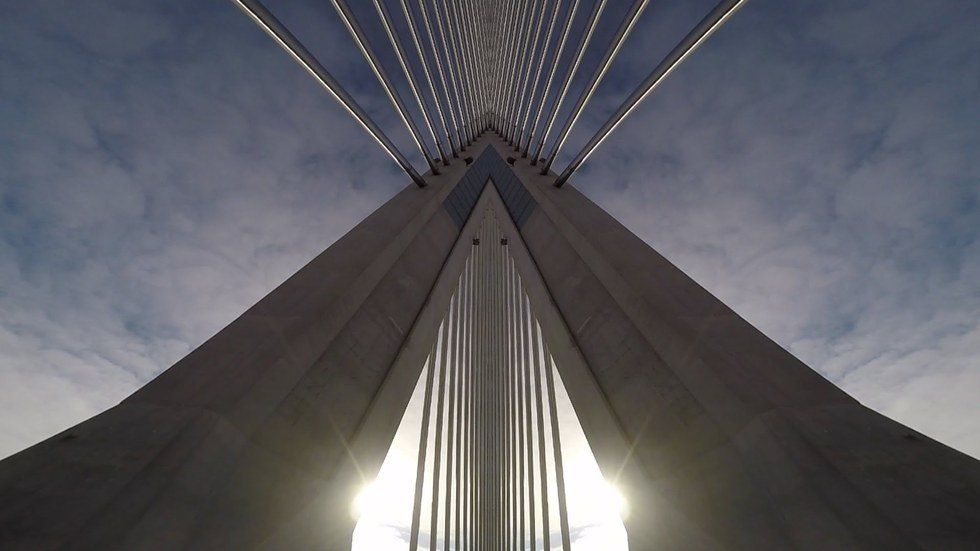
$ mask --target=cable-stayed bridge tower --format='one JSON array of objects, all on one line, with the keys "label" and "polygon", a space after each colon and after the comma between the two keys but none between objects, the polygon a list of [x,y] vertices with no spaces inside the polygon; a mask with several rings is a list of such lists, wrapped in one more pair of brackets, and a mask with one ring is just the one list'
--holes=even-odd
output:
[{"label": "cable-stayed bridge tower", "polygon": [[[763,335],[572,187],[568,180],[630,112],[743,4],[743,0],[721,0],[651,72],[558,174],[552,165],[649,1],[637,0],[615,15],[604,0],[370,0],[385,35],[371,38],[346,0],[331,1],[405,127],[426,168],[420,172],[328,70],[257,0],[234,1],[353,116],[407,174],[406,188],[215,336],[117,406],[0,463],[0,549],[350,549],[352,499],[377,474],[420,376],[425,394],[409,548],[469,550],[571,549],[555,388],[563,385],[603,474],[620,488],[631,508],[626,524],[630,549],[975,549],[980,547],[980,463],[859,404]],[[598,41],[596,29],[603,16],[620,20],[613,35]],[[602,54],[589,74],[583,61],[590,48]],[[386,68],[377,52],[387,47],[398,63]]]}]

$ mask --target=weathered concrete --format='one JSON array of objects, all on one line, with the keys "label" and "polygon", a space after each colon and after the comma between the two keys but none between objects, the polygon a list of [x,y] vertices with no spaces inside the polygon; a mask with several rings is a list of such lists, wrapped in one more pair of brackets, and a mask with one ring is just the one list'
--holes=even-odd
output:
[{"label": "weathered concrete", "polygon": [[[980,549],[980,462],[866,408],[763,335],[572,187],[557,189],[523,159],[513,168],[539,205],[520,230],[545,289],[535,295],[538,310],[555,309],[560,316],[541,315],[565,384],[606,477],[619,482],[632,505],[628,526],[631,550],[696,548],[903,549]],[[495,137],[491,143],[504,155],[513,151]],[[617,444],[614,432],[626,439],[625,449]]]},{"label": "weathered concrete", "polygon": [[[511,250],[581,423],[606,477],[617,482],[629,501],[630,549],[749,549],[764,548],[973,549],[980,543],[980,463],[861,406],[749,325],[573,188],[556,189],[523,160],[517,160],[516,180],[491,163],[479,168],[499,181],[500,194],[474,186],[447,200],[466,168],[459,162],[422,189],[406,189],[217,335],[116,407],[0,463],[0,549],[349,548],[353,519],[348,510],[355,491],[380,468],[464,262],[473,223],[490,206],[519,220],[504,230],[515,237]],[[488,146],[512,155],[504,142],[488,135],[470,150],[475,158]],[[462,211],[474,213],[461,229]]]},{"label": "weathered concrete", "polygon": [[[420,189],[412,184],[218,334],[117,406],[81,424],[0,462],[0,549],[254,548],[279,538],[283,526],[320,548],[347,548],[354,523],[348,509],[362,476],[373,478],[385,456],[451,292],[463,259],[444,269],[460,231],[441,204],[467,168],[459,161]],[[314,505],[322,514],[307,516]]]}]

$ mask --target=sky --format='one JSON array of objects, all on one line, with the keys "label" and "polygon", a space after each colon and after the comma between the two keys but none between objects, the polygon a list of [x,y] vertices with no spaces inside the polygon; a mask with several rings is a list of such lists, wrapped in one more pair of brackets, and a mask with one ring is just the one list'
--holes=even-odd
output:
[{"label": "sky", "polygon": [[[627,535],[623,520],[629,516],[629,506],[614,482],[604,479],[566,392],[556,365],[546,360],[542,349],[537,348],[542,367],[551,368],[555,383],[555,400],[561,444],[571,551],[624,551],[628,548]],[[427,361],[377,478],[360,491],[351,510],[359,520],[354,531],[353,551],[405,551],[411,530],[419,445],[424,407],[425,378],[433,363]],[[545,412],[540,425],[533,418],[527,426],[536,431],[542,426],[545,437],[544,455],[548,469],[549,531],[553,548],[561,549],[555,462],[550,416]],[[432,491],[437,408],[430,407],[423,490],[420,500],[420,547],[428,550],[430,535]],[[542,496],[539,457],[535,451],[533,480],[525,478],[525,486],[534,492],[535,538],[539,549],[544,549]],[[436,546],[442,550],[446,515],[444,505],[440,505]],[[447,452],[448,431],[443,430],[441,461],[442,469],[450,462]],[[442,368],[440,345],[435,349],[436,380]],[[531,527],[530,505],[524,503],[525,526]],[[446,471],[441,470],[440,487],[444,488]],[[545,396],[542,410],[548,412],[550,404]],[[441,490],[439,503],[445,503],[445,491]],[[538,431],[527,435],[533,440]]]},{"label": "sky", "polygon": [[[751,0],[635,111],[570,181],[742,316],[861,402],[963,452],[980,458],[980,158],[980,4],[971,0]],[[5,16],[0,41],[0,457],[16,452],[115,404],[211,336],[410,182],[360,127],[230,1],[157,0],[84,2],[0,0]],[[652,1],[555,165],[559,168],[712,4],[711,0]],[[268,0],[268,4],[422,169],[423,165],[393,110],[326,0]],[[401,89],[406,89],[367,3],[351,2]],[[605,44],[627,4],[612,0],[594,43]],[[590,71],[602,51],[594,47],[583,65]]]}]

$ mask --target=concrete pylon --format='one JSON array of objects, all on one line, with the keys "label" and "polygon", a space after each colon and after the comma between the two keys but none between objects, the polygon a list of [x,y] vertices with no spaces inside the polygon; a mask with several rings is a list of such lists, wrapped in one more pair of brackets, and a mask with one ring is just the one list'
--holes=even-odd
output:
[{"label": "concrete pylon", "polygon": [[[447,167],[424,188],[408,187],[217,335],[117,406],[0,463],[0,549],[349,548],[354,521],[349,508],[356,490],[380,468],[464,262],[474,213],[488,200],[511,216],[507,231],[521,239],[511,250],[584,432],[606,478],[615,481],[630,503],[627,525],[631,549],[967,549],[980,547],[980,463],[860,405],[751,326],[573,188],[557,189],[522,160],[512,169],[503,159],[510,150],[504,140],[486,134],[470,150],[477,162]],[[490,180],[497,193],[480,193]]]}]

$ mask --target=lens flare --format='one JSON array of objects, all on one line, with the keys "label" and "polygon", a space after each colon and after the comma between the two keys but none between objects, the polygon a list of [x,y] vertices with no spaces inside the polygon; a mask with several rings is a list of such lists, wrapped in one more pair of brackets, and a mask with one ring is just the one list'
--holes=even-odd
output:
[{"label": "lens flare", "polygon": [[603,498],[609,510],[624,521],[628,515],[628,505],[626,499],[616,487],[610,484],[605,483],[603,488],[604,492]]},{"label": "lens flare", "polygon": [[366,516],[372,511],[377,500],[377,483],[376,481],[364,486],[358,493],[354,499],[353,504],[353,514],[355,519],[360,519]]}]

